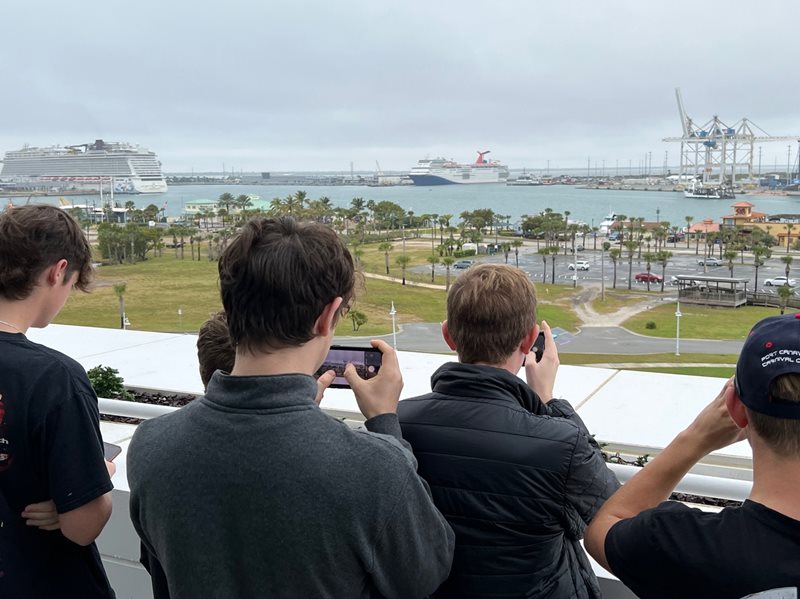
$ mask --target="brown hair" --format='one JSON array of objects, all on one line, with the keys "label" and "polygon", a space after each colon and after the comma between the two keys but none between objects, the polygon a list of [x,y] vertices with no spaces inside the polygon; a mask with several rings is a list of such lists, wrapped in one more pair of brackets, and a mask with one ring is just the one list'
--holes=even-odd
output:
[{"label": "brown hair", "polygon": [[523,271],[507,265],[497,264],[483,264],[471,268],[459,277],[450,289],[447,299],[447,320],[449,333],[456,345],[460,361],[467,363],[499,364],[506,360],[536,323],[536,295],[534,285]]},{"label": "brown hair", "polygon": [[230,337],[225,312],[219,311],[214,314],[200,327],[197,342],[197,350],[201,380],[205,389],[213,374],[217,369],[229,373],[233,370],[235,359],[235,352]]},{"label": "brown hair", "polygon": [[285,347],[302,345],[313,338],[313,327],[326,305],[338,297],[343,298],[340,316],[347,312],[354,293],[355,273],[351,255],[332,229],[317,223],[298,223],[291,217],[251,219],[226,249],[219,260],[220,289],[232,342],[237,349],[268,351]]},{"label": "brown hair", "polygon": [[32,293],[42,272],[62,259],[68,260],[64,281],[69,281],[74,272],[79,272],[75,287],[86,292],[92,279],[91,249],[87,239],[77,222],[65,210],[49,205],[33,204],[8,209],[0,215],[0,295],[9,300],[24,300]]},{"label": "brown hair", "polygon": [[[780,418],[759,413],[747,408],[748,419],[752,427],[760,438],[779,456],[797,459],[800,458],[800,419]],[[800,374],[791,373],[780,375],[771,381],[769,390],[770,396],[778,398],[786,402],[800,402]]]}]

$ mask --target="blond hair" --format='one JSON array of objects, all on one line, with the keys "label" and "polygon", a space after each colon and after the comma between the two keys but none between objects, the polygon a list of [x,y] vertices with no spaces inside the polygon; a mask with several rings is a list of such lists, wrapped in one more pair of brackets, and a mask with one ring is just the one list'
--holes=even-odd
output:
[{"label": "blond hair", "polygon": [[523,271],[507,265],[495,264],[483,264],[471,268],[459,277],[450,289],[447,299],[447,315],[448,331],[456,346],[460,361],[466,363],[501,364],[510,356],[536,323],[536,294],[534,285]]}]

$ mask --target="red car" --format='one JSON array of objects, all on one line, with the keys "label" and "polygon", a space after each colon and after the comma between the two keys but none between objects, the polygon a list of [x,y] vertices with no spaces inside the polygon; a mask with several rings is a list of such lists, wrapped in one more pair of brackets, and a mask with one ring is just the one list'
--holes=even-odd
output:
[{"label": "red car", "polygon": [[662,281],[662,277],[658,275],[651,273],[643,272],[635,275],[635,280],[638,282],[642,282],[659,283]]}]

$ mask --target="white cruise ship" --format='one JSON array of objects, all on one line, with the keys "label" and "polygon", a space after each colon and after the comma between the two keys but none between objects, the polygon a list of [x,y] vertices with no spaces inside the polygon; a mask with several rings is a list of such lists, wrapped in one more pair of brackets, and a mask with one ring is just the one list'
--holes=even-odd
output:
[{"label": "white cruise ship", "polygon": [[0,172],[0,176],[20,184],[39,185],[58,188],[95,189],[101,186],[108,190],[113,189],[115,193],[162,193],[168,190],[156,153],[124,142],[106,142],[97,139],[94,143],[63,147],[59,146],[40,148],[26,146],[19,150],[6,152]]},{"label": "white cruise ship", "polygon": [[473,164],[461,164],[442,158],[419,160],[417,165],[412,168],[409,175],[415,185],[424,186],[451,184],[505,183],[509,175],[508,167],[497,161],[486,160],[485,156],[490,151],[479,151],[477,161]]}]

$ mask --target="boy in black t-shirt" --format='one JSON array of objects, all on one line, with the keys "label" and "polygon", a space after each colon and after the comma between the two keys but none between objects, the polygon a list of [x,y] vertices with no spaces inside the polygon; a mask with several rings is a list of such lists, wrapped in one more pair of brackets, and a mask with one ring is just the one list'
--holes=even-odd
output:
[{"label": "boy in black t-shirt", "polygon": [[0,598],[114,598],[94,542],[110,516],[113,464],[104,461],[97,400],[83,368],[77,362],[56,351],[29,341],[24,335],[30,327],[46,327],[63,306],[74,286],[85,291],[91,279],[91,250],[78,224],[64,211],[53,206],[31,205],[6,210],[0,217]]},{"label": "boy in black t-shirt", "polygon": [[[800,314],[766,318],[753,327],[742,349],[733,379],[727,382],[716,399],[649,464],[606,502],[586,531],[586,547],[595,558],[642,598],[694,597],[732,599],[780,589],[782,593],[768,596],[796,597],[800,584],[800,391]],[[690,508],[680,503],[665,501],[676,484],[704,455],[746,438],[753,453],[753,487],[742,507],[726,508],[717,514]]]}]

